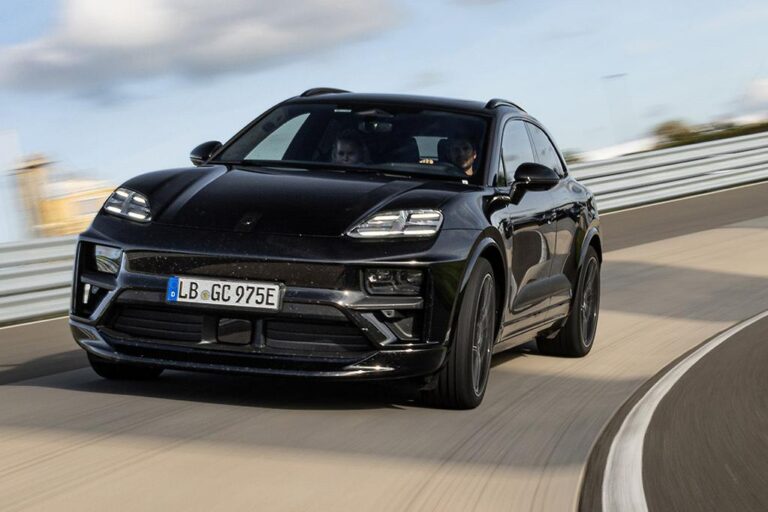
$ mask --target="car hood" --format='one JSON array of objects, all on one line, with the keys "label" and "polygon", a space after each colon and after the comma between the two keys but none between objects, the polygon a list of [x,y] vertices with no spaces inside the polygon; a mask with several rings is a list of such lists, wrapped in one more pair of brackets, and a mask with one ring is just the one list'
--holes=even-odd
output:
[{"label": "car hood", "polygon": [[144,184],[138,183],[134,188],[145,191],[148,183],[154,181],[154,191],[148,191],[152,206],[154,222],[194,228],[245,232],[319,236],[339,236],[368,212],[373,212],[385,207],[437,207],[446,197],[446,191],[432,188],[429,182],[413,179],[362,173],[294,170],[279,171],[267,169],[229,169],[219,166],[210,168],[205,172],[180,173],[161,180],[155,179]]}]

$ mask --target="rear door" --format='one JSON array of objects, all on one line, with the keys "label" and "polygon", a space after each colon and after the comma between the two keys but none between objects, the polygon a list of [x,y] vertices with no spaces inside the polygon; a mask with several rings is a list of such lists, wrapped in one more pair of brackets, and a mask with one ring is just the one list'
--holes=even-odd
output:
[{"label": "rear door", "polygon": [[[542,321],[542,313],[549,307],[551,292],[548,284],[551,273],[552,258],[554,253],[556,232],[553,214],[553,200],[549,191],[539,190],[528,190],[513,194],[513,203],[506,206],[502,211],[501,230],[506,242],[507,260],[510,265],[509,300],[506,306],[504,327],[501,339],[512,336]],[[511,118],[505,125],[502,141],[502,156],[496,186],[507,188],[513,184],[515,171],[520,164],[537,161],[525,121]]]}]

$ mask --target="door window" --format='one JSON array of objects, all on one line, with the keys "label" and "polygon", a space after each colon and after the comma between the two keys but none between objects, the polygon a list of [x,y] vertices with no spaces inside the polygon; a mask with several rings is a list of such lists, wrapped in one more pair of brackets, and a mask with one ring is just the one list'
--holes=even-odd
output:
[{"label": "door window", "polygon": [[560,176],[564,176],[563,166],[557,152],[546,133],[536,126],[532,124],[528,123],[529,128],[536,152],[536,155],[538,163],[545,165],[555,170]]},{"label": "door window", "polygon": [[502,158],[504,165],[500,168],[497,177],[497,186],[502,186],[511,184],[514,179],[515,172],[519,166],[524,163],[535,162],[535,158],[531,145],[530,139],[523,122],[518,120],[511,120],[505,125],[502,142]]}]

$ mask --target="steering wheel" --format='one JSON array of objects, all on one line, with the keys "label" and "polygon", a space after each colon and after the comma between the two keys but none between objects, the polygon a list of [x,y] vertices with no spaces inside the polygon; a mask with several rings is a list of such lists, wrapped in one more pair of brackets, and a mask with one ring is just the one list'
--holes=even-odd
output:
[{"label": "steering wheel", "polygon": [[464,171],[464,170],[452,162],[448,161],[443,162],[439,162],[439,165],[443,165],[447,173],[453,176],[465,178],[470,178]]}]

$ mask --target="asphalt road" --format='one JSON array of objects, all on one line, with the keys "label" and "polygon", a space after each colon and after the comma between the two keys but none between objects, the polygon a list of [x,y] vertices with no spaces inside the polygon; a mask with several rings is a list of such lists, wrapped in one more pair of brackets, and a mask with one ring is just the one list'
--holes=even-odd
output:
[{"label": "asphalt road", "polygon": [[[392,391],[369,385],[333,385],[171,372],[155,383],[116,383],[99,380],[85,365],[85,357],[75,350],[62,319],[0,331],[0,510],[136,510],[159,509],[216,510],[260,509],[269,510],[575,510],[581,482],[589,452],[604,426],[627,398],[665,365],[717,332],[768,307],[768,269],[764,263],[768,239],[768,203],[755,200],[768,189],[761,185],[713,195],[605,216],[609,250],[605,256],[601,318],[595,348],[586,359],[544,357],[527,348],[496,356],[485,402],[476,411],[444,411],[417,407]],[[728,224],[700,220],[727,218]]]},{"label": "asphalt road", "polygon": [[764,319],[740,332],[712,351],[683,376],[659,404],[646,435],[643,456],[643,478],[647,502],[650,511],[768,511],[768,372],[768,320]]},{"label": "asphalt road", "polygon": [[767,214],[768,183],[760,183],[668,202],[613,213],[604,217],[602,225],[606,242],[606,250],[615,250],[704,230],[716,228],[743,221],[763,217]]}]

